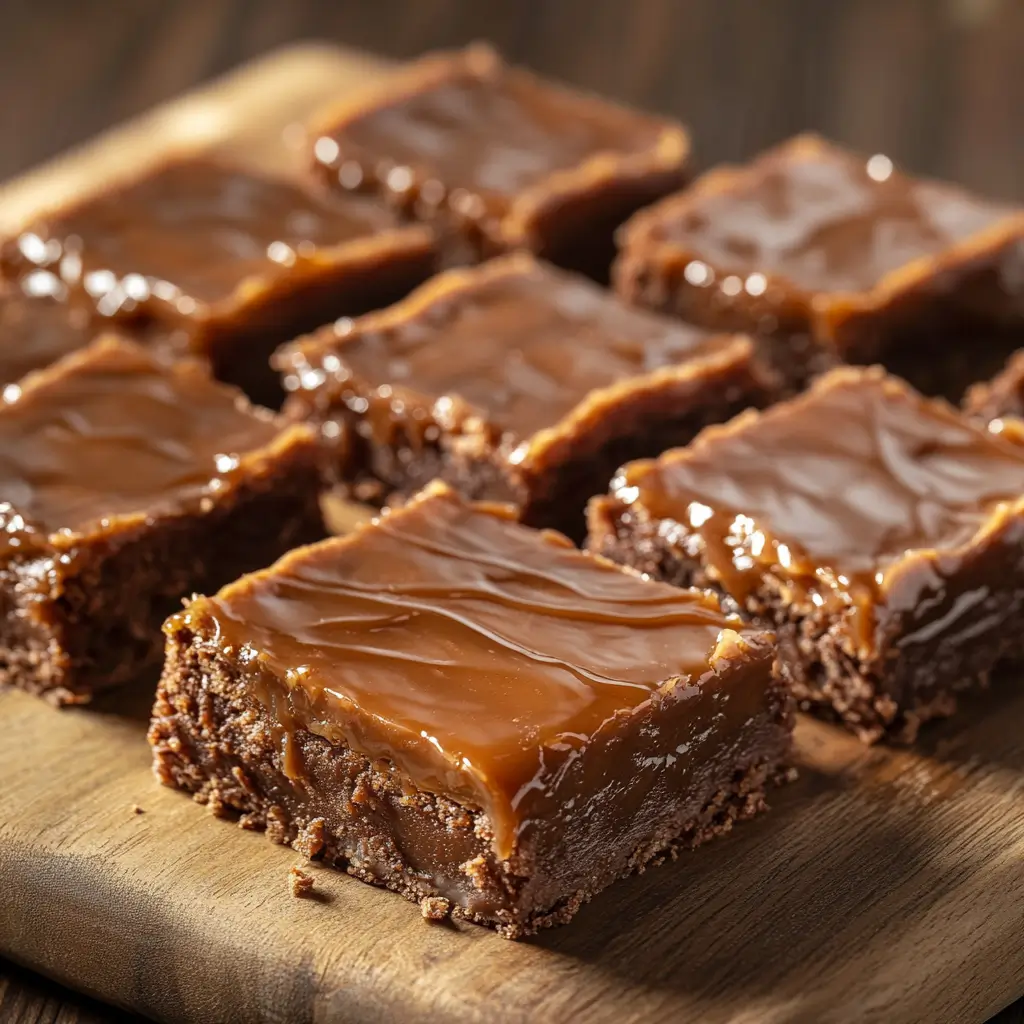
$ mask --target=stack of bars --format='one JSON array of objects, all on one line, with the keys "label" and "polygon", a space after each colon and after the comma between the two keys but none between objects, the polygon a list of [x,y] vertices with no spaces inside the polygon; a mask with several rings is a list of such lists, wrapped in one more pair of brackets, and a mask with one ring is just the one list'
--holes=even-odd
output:
[{"label": "stack of bars", "polygon": [[[164,657],[149,736],[159,779],[285,844],[422,903],[427,916],[463,916],[515,938],[563,921],[613,880],[710,838],[763,809],[769,785],[788,776],[795,705],[844,725],[865,740],[913,739],[922,721],[954,712],[956,695],[1024,654],[1024,358],[1011,353],[1024,342],[1024,213],[802,135],[742,167],[717,169],[689,184],[689,139],[682,126],[554,85],[475,47],[422,60],[317,122],[305,177],[276,178],[201,157],[182,157],[38,219],[0,246],[3,402],[0,406],[0,680],[65,705],[127,681],[140,685]],[[326,538],[321,499],[329,491],[381,514],[346,536]]]}]

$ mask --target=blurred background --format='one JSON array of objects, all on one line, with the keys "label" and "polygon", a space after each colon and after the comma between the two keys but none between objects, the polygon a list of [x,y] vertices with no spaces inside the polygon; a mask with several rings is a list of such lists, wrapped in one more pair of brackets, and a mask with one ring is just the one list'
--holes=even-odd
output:
[{"label": "blurred background", "polygon": [[0,0],[0,180],[16,174],[103,129],[269,49],[296,39],[326,38],[397,58],[486,37],[510,58],[585,87],[684,119],[693,128],[699,164],[742,158],[800,129],[813,128],[869,152],[885,151],[910,169],[953,178],[996,196],[1024,200],[1024,0]]}]

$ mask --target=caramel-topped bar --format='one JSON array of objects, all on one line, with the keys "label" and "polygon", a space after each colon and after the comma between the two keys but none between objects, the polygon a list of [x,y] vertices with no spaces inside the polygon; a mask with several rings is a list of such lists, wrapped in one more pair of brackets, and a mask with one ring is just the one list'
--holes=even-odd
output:
[{"label": "caramel-topped bar", "polygon": [[811,337],[828,352],[850,362],[880,361],[930,391],[957,393],[998,364],[1024,329],[1024,289],[1018,269],[1024,248],[1024,210],[976,197],[952,185],[910,177],[881,155],[866,158],[805,134],[765,154],[746,167],[714,169],[688,189],[635,216],[621,231],[622,254],[616,268],[617,289],[627,298],[711,327]]},{"label": "caramel-topped bar", "polygon": [[352,316],[394,301],[431,273],[434,256],[432,239],[424,228],[400,227],[394,215],[366,198],[320,195],[285,179],[270,178],[203,158],[178,158],[139,177],[43,217],[4,245],[0,259],[7,277],[52,275],[55,288],[69,289],[87,300],[98,316],[114,323],[155,321],[180,330],[195,351],[210,358],[219,377],[244,387],[255,400],[279,401],[279,389],[266,361],[271,351],[282,342],[341,316]]},{"label": "caramel-topped bar", "polygon": [[437,475],[472,497],[511,499],[522,505],[526,522],[579,533],[585,499],[603,488],[621,462],[689,441],[701,426],[777,397],[780,382],[762,363],[748,338],[722,338],[628,307],[583,278],[558,271],[521,253],[469,270],[448,271],[389,310],[329,328],[279,353],[274,362],[284,375],[288,414],[317,424],[330,448],[334,470],[353,495],[384,501],[409,495]]},{"label": "caramel-topped bar", "polygon": [[565,538],[516,525],[508,508],[471,506],[439,484],[357,533],[289,554],[269,570],[241,579],[211,598],[199,598],[167,623],[168,653],[150,734],[160,780],[246,814],[245,825],[267,825],[273,837],[413,899],[443,896],[457,915],[498,927],[511,938],[568,920],[583,902],[616,879],[674,847],[702,841],[763,806],[764,785],[786,756],[792,724],[787,690],[771,677],[772,643],[722,613],[715,598],[646,581],[574,549]]},{"label": "caramel-topped bar", "polygon": [[305,427],[286,427],[268,412],[251,408],[235,390],[212,382],[201,364],[186,361],[169,368],[137,345],[111,339],[101,340],[6,389],[0,411],[0,592],[4,597],[0,628],[0,679],[59,702],[82,702],[96,690],[134,679],[160,653],[160,623],[189,593],[218,586],[241,573],[269,563],[292,545],[323,536],[317,506],[316,440]]},{"label": "caramel-topped bar", "polygon": [[911,739],[920,721],[953,711],[955,691],[981,682],[1000,660],[1024,656],[1024,448],[968,422],[944,401],[926,399],[879,369],[844,368],[826,375],[805,395],[760,414],[751,413],[701,434],[690,447],[626,466],[613,484],[611,497],[596,499],[590,508],[590,547],[654,576],[680,584],[717,587],[778,633],[781,667],[804,703],[830,711],[868,740],[889,731]]},{"label": "caramel-topped bar", "polygon": [[638,208],[683,184],[690,143],[682,126],[547,82],[522,69],[508,66],[488,47],[477,45],[457,53],[434,54],[414,63],[372,93],[348,102],[327,119],[314,144],[314,161],[322,177],[345,191],[373,191],[421,221],[445,225],[470,260],[522,247],[566,267],[605,279],[614,250],[611,232]]}]

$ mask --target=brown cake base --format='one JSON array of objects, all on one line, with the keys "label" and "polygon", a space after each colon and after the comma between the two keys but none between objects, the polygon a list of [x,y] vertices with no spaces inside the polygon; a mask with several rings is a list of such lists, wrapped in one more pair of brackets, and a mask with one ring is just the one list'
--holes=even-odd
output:
[{"label": "brown cake base", "polygon": [[648,824],[634,829],[636,841],[627,847],[600,846],[577,851],[570,849],[571,837],[552,854],[538,857],[528,846],[504,861],[495,856],[488,818],[473,809],[416,789],[402,773],[301,729],[294,732],[295,760],[303,765],[303,780],[291,779],[268,712],[246,692],[246,685],[219,660],[184,642],[172,642],[149,733],[155,756],[154,771],[161,782],[190,792],[219,816],[239,815],[242,827],[266,830],[268,837],[371,883],[390,889],[417,903],[432,896],[447,899],[452,916],[495,927],[505,938],[517,939],[569,920],[584,902],[616,880],[730,830],[734,821],[751,817],[765,808],[765,786],[780,775],[790,742],[790,698],[782,685],[777,683],[762,712],[734,745],[725,744],[701,773],[701,786],[674,795]]}]

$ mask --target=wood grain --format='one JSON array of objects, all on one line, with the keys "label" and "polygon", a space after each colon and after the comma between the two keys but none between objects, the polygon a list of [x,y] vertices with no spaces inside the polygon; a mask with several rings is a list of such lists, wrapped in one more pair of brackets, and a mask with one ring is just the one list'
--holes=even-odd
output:
[{"label": "wood grain", "polygon": [[[801,781],[778,793],[773,813],[680,860],[615,886],[582,912],[574,924],[526,944],[510,944],[473,925],[429,926],[404,900],[316,867],[316,897],[296,900],[287,885],[295,854],[209,816],[185,797],[154,784],[144,737],[152,680],[84,709],[57,712],[17,692],[0,693],[4,737],[0,754],[0,954],[99,998],[169,1021],[539,1021],[582,1018],[589,1021],[904,1022],[981,1022],[1024,990],[1024,745],[1016,724],[1024,713],[1024,696],[1011,680],[971,705],[956,722],[931,730],[916,751],[867,750],[835,729],[807,720],[798,729]],[[158,156],[164,146],[223,145],[289,163],[281,131],[322,99],[375,73],[373,63],[316,47],[292,51],[3,190],[0,207],[11,220]]]},{"label": "wood grain", "polygon": [[76,994],[18,968],[6,961],[0,960],[0,1021],[4,1024],[125,1024],[142,1020],[136,1015],[126,1013]]},{"label": "wood grain", "polygon": [[958,725],[932,731],[919,752],[868,751],[830,727],[807,721],[800,724],[801,781],[778,794],[771,814],[696,853],[610,889],[571,925],[530,944],[510,944],[474,926],[436,927],[423,923],[413,905],[325,869],[314,868],[317,898],[292,898],[286,873],[296,854],[213,818],[183,796],[153,784],[143,730],[150,695],[140,686],[132,706],[126,694],[111,696],[94,710],[56,713],[17,693],[0,695],[0,713],[16,742],[0,751],[0,878],[7,908],[0,926],[0,951],[88,993],[166,1020],[224,1022],[236,1020],[531,1020],[649,1021],[980,1021],[1019,994],[1024,945],[1020,924],[1024,900],[1024,754],[1014,722],[1024,713],[1024,697],[1002,694],[975,705]]}]

